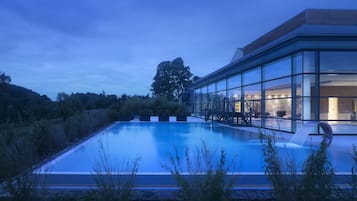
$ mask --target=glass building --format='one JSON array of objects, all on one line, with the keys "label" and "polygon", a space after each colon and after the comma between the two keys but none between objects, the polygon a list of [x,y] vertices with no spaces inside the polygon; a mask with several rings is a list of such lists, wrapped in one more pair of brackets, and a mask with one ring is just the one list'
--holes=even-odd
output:
[{"label": "glass building", "polygon": [[[238,49],[231,63],[196,81],[192,88],[192,109],[195,116],[212,119],[238,125],[246,125],[294,133],[306,123],[312,121],[326,122],[332,126],[334,134],[357,134],[357,10],[306,10],[241,49]],[[314,133],[320,132],[316,125]]]}]

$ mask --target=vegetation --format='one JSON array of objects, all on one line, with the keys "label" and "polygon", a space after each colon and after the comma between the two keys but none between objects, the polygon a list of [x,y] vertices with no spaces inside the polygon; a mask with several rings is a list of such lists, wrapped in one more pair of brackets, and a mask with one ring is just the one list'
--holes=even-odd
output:
[{"label": "vegetation", "polygon": [[64,93],[59,94],[58,102],[53,102],[45,96],[41,96],[33,91],[24,88],[9,84],[2,83],[0,86],[0,172],[0,181],[9,178],[20,173],[49,156],[94,132],[94,131],[107,125],[111,122],[109,106],[115,103],[117,100],[116,96],[107,96],[103,94],[98,95],[89,93],[85,94],[74,94],[68,95]]},{"label": "vegetation", "polygon": [[179,115],[186,116],[189,114],[186,106],[170,100],[163,96],[161,97],[151,98],[147,96],[131,96],[133,97],[126,96],[122,96],[117,103],[113,104],[110,108],[111,116],[114,120],[125,121],[131,120],[136,116],[148,116],[153,115],[157,116],[161,115],[168,116],[174,116]]},{"label": "vegetation", "polygon": [[322,141],[318,150],[313,150],[305,162],[300,176],[297,171],[296,164],[292,161],[286,161],[286,164],[281,164],[277,149],[274,144],[274,137],[268,136],[264,142],[262,137],[264,159],[266,164],[265,172],[272,184],[274,191],[274,198],[277,200],[303,200],[307,201],[322,200],[331,200],[333,196],[333,191],[335,188],[333,181],[334,171],[331,164],[328,160],[326,154],[327,146],[324,140]]},{"label": "vegetation", "polygon": [[[227,182],[226,177],[228,170],[234,170],[234,163],[227,165],[225,152],[221,149],[218,162],[216,162],[216,152],[211,152],[203,141],[202,146],[203,147],[197,148],[192,159],[192,154],[187,147],[185,151],[185,157],[183,160],[179,155],[177,148],[174,153],[169,155],[170,164],[164,164],[163,167],[167,169],[171,173],[180,189],[178,196],[178,200],[191,201],[210,201],[229,200],[232,186],[233,184],[233,180]],[[186,167],[184,167],[183,163],[186,163]]]},{"label": "vegetation", "polygon": [[98,193],[97,200],[110,201],[128,201],[132,199],[135,177],[138,171],[139,159],[136,159],[132,162],[125,162],[123,167],[121,168],[121,164],[113,163],[113,159],[110,158],[110,154],[106,150],[101,142],[100,157],[95,168],[95,172],[94,176],[96,181],[97,187],[99,188]]},{"label": "vegetation", "polygon": [[[194,80],[198,79],[198,77],[193,75],[190,71],[190,66],[185,66],[183,61],[180,57],[170,61],[164,61],[159,64],[151,87],[152,92],[154,97],[158,97],[163,96],[167,97],[170,100],[178,101],[182,101],[183,96],[186,88],[188,88],[192,84]],[[188,98],[187,93],[183,102],[187,102]]]},{"label": "vegetation", "polygon": [[[37,93],[22,87],[10,84],[11,78],[3,73],[0,78],[0,182],[6,181],[10,200],[39,200],[39,196],[37,190],[33,189],[34,184],[33,169],[34,165],[57,152],[88,136],[96,130],[105,126],[116,120],[129,120],[138,115],[143,116],[158,115],[164,113],[168,115],[184,114],[188,115],[186,107],[166,97],[132,96],[123,95],[119,97],[112,95],[88,93],[77,93],[67,94],[63,92],[58,94],[56,101],[52,101],[48,98]],[[130,193],[126,190],[130,189],[130,182],[124,184],[112,183],[106,186],[98,179],[98,185],[102,191],[95,192],[107,197],[114,188],[115,198],[121,192],[119,197],[123,200],[127,199]],[[133,165],[129,175],[131,175],[128,181],[132,181],[137,171],[137,160]],[[106,170],[101,172],[110,176],[115,169],[108,169],[104,166],[100,166]],[[87,199],[98,198],[97,195],[90,195]],[[12,177],[19,174],[23,176]]]}]

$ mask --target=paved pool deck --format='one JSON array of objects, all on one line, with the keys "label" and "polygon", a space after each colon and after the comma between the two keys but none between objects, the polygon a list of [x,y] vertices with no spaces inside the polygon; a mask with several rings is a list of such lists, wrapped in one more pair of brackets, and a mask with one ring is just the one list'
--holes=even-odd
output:
[{"label": "paved pool deck", "polygon": [[[337,134],[333,135],[333,139],[331,144],[330,147],[340,151],[344,151],[348,152],[353,153],[353,147],[356,146],[357,148],[357,126],[356,128],[356,135],[343,135]],[[247,126],[228,126],[230,127],[241,130],[255,133],[259,133],[261,132],[265,135],[274,135],[276,138],[284,140],[288,142],[295,135],[292,133],[267,129]],[[303,144],[306,146],[318,146],[322,140],[323,135],[309,135],[306,139],[305,143]],[[205,122],[205,120],[201,118],[195,117],[189,117],[188,120],[190,122]]]},{"label": "paved pool deck", "polygon": [[[329,146],[337,150],[342,151],[353,153],[353,146],[357,146],[357,126],[356,129],[356,135],[341,135],[337,134],[333,136],[332,144]],[[262,132],[265,135],[274,135],[276,138],[281,139],[285,141],[289,142],[294,135],[294,134],[288,132],[272,130],[268,129],[254,127],[246,126],[231,126],[223,124],[222,125],[234,128],[235,129],[251,132],[256,133]],[[322,139],[322,135],[309,135],[306,139],[305,143],[302,145],[309,146],[318,146]],[[187,122],[207,122],[202,118],[198,117],[188,116],[187,118]],[[151,116],[151,122],[158,122],[158,118],[157,116],[153,116],[152,118]],[[170,117],[169,120],[171,122],[176,122],[176,118],[174,117]],[[137,119],[135,119],[131,122],[141,122]]]}]

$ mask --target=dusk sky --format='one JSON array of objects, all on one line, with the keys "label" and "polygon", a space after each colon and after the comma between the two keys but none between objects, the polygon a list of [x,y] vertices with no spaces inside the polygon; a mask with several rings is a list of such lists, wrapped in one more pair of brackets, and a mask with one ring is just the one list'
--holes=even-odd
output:
[{"label": "dusk sky", "polygon": [[190,66],[192,73],[201,77],[229,63],[236,48],[242,47],[299,13],[308,8],[357,9],[357,0],[206,0],[183,0],[179,1],[169,0],[0,0],[0,71],[11,76],[13,84],[20,85],[47,96],[54,100],[58,92],[90,92],[99,93],[104,90],[107,94],[116,94],[145,95],[150,93],[150,86],[158,65],[161,61],[172,60],[178,57],[182,57],[186,65]]}]

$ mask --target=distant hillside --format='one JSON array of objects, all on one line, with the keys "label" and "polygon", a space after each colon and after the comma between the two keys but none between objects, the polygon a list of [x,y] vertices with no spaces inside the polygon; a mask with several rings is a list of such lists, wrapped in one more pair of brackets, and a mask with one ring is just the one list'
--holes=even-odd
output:
[{"label": "distant hillside", "polygon": [[10,122],[17,121],[24,121],[34,119],[40,119],[50,114],[51,107],[53,103],[48,97],[44,95],[42,96],[39,94],[23,87],[18,86],[10,84],[0,83],[0,122],[4,122],[6,121]]}]

